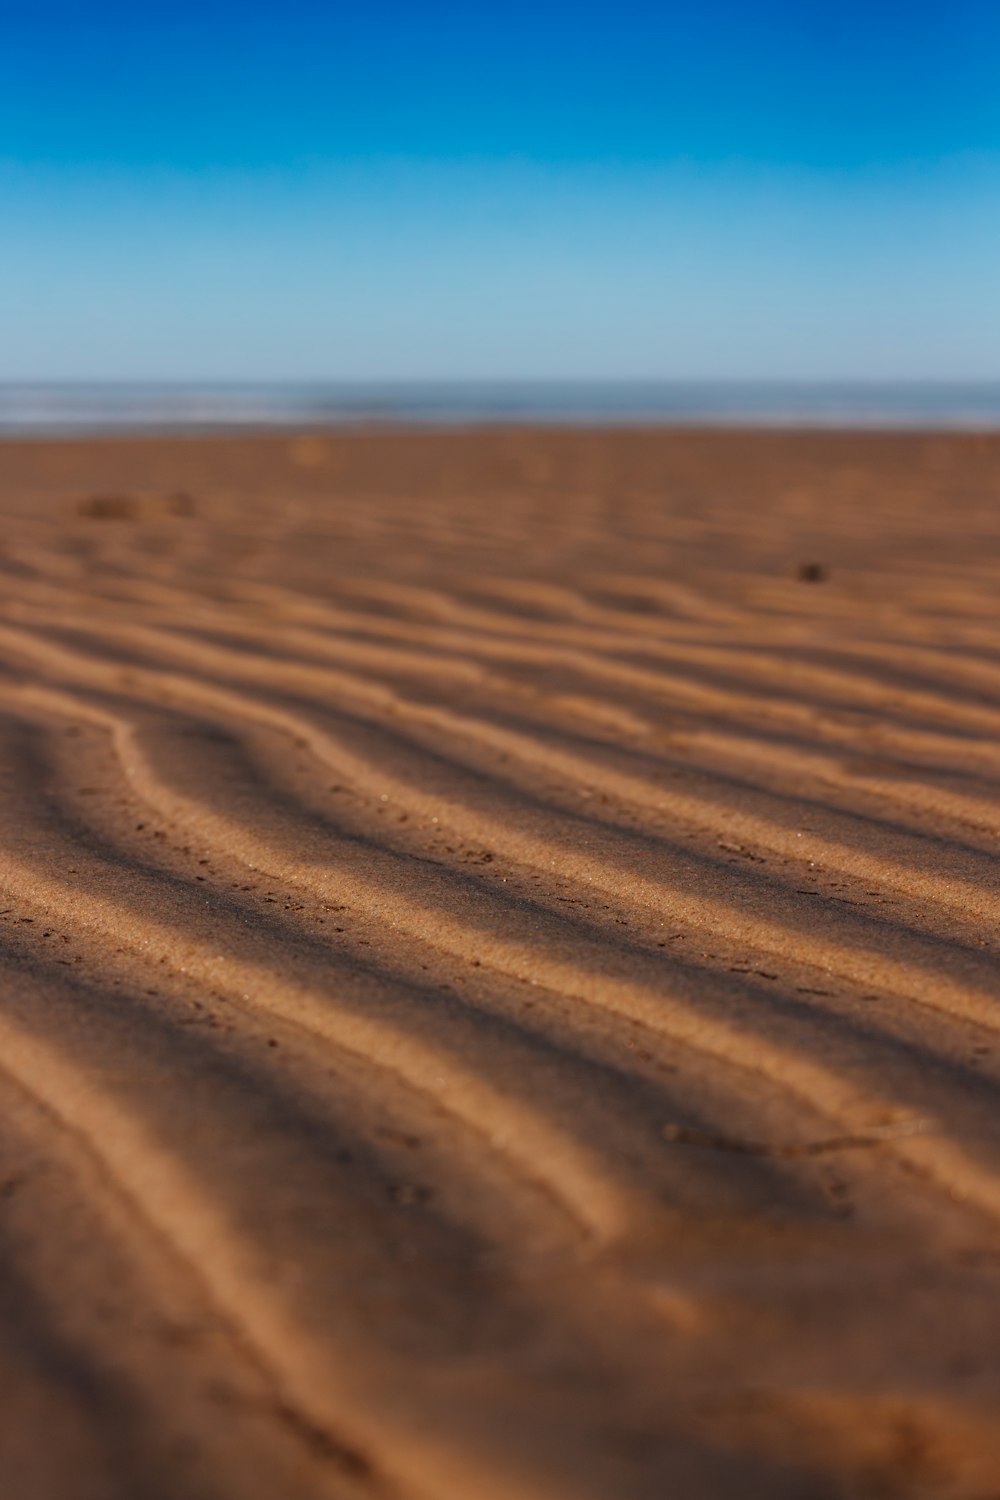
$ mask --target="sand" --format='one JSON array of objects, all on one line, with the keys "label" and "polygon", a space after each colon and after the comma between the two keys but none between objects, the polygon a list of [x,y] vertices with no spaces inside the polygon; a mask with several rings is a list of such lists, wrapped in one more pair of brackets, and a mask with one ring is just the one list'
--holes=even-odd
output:
[{"label": "sand", "polygon": [[988,1497],[1000,1495],[1000,976],[996,962],[1000,756],[1000,436],[487,431],[449,433],[358,433],[5,443],[0,450],[0,1494],[7,1500],[670,1500]]}]

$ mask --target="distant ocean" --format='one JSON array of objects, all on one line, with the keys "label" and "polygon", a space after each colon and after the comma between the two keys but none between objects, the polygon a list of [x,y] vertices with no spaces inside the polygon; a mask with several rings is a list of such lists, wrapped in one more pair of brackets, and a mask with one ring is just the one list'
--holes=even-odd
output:
[{"label": "distant ocean", "polygon": [[76,384],[0,383],[0,435],[226,430],[259,427],[304,427],[369,423],[400,424],[646,424],[895,429],[900,428],[1000,429],[1000,383],[764,382],[467,382],[375,383],[189,383]]}]

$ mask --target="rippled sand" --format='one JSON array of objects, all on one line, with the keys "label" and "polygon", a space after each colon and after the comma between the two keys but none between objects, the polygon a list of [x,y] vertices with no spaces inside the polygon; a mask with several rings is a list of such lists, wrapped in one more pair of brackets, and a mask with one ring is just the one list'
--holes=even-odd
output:
[{"label": "rippled sand", "polygon": [[1000,437],[554,432],[370,433],[4,445],[0,449],[0,1493],[8,1500],[715,1500],[996,1496],[1000,1470],[1000,972],[997,961],[1000,722]]}]

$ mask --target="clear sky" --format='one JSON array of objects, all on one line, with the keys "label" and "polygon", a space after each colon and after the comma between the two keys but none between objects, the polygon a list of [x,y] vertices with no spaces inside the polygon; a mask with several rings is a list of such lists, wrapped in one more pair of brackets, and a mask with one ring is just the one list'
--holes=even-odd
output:
[{"label": "clear sky", "polygon": [[821,2],[784,0],[450,3],[275,3],[0,0],[0,378],[743,377],[1000,377],[1000,0]]}]

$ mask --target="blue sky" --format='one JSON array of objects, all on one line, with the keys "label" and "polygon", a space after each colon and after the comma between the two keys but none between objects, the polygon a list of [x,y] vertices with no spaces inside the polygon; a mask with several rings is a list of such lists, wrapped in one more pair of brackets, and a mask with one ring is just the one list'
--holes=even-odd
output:
[{"label": "blue sky", "polygon": [[510,5],[245,3],[55,4],[0,0],[0,378],[645,377],[997,377],[1000,366],[1000,4],[965,0],[946,5],[766,3]]}]

